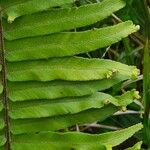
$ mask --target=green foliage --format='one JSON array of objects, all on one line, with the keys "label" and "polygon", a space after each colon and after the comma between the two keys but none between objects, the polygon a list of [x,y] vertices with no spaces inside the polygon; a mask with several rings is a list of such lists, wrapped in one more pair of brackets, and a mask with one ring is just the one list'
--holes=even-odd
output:
[{"label": "green foliage", "polygon": [[126,78],[121,76],[117,76],[117,77],[111,79],[107,79],[90,81],[76,81],[78,82],[70,81],[62,81],[42,82],[8,82],[9,94],[9,99],[12,101],[22,101],[27,100],[46,99],[54,99],[66,97],[82,96],[87,95],[93,94],[95,92],[105,90],[129,78]]},{"label": "green foliage", "polygon": [[[109,102],[117,106],[125,106],[129,103],[132,103],[132,99],[137,98],[136,93],[136,91],[129,91],[131,92],[127,92],[121,96],[119,96],[116,98],[115,98],[110,95],[103,93],[99,92],[89,96],[80,97],[76,98],[68,98],[53,100],[42,100],[27,102],[22,102],[18,103],[18,102],[10,104],[10,116],[12,119],[27,118],[35,118],[48,117],[55,116],[63,114],[72,114],[77,113],[84,110],[94,108],[100,108],[104,107],[105,103]],[[128,100],[127,98],[128,96]],[[18,106],[19,104],[19,108]]]},{"label": "green foliage", "polygon": [[117,25],[112,26],[99,29],[93,29],[88,31],[80,32],[63,32],[46,36],[41,36],[32,38],[28,38],[12,41],[5,41],[6,57],[7,61],[18,61],[27,60],[40,59],[54,57],[72,56],[73,55],[89,52],[95,50],[95,49],[105,47],[117,42],[131,33],[136,32],[139,28],[139,26],[135,26],[131,21],[126,21],[128,22],[121,23]]},{"label": "green foliage", "polygon": [[8,22],[10,22],[14,21],[14,19],[23,15],[25,15],[33,13],[40,11],[46,10],[52,7],[60,6],[64,4],[71,3],[74,1],[72,0],[42,0],[13,0],[15,1],[10,0],[4,1],[6,0],[2,0],[0,1],[2,8],[2,10],[5,16],[6,14],[8,18]]},{"label": "green foliage", "polygon": [[[110,60],[96,59],[88,59],[77,57],[69,57],[65,58],[56,58],[45,60],[32,61],[22,62],[8,63],[7,66],[7,73],[8,71],[7,79],[10,81],[46,81],[57,80],[62,79],[60,80],[75,81],[81,81],[98,80],[108,78],[108,79],[117,74],[121,76],[123,76],[127,78],[136,78],[139,73],[139,70],[134,66],[129,66],[116,62]],[[129,72],[128,70],[133,70]]]},{"label": "green foliage", "polygon": [[[73,32],[76,28],[85,27],[103,20],[126,5],[123,0],[107,0],[97,3],[85,5],[78,7],[73,7],[73,0],[53,0],[49,1],[37,0],[21,0],[9,1],[0,0],[2,19],[1,29],[3,30],[1,37],[1,52],[2,84],[0,87],[0,91],[3,91],[0,103],[0,136],[0,147],[5,147],[5,149],[20,150],[41,150],[45,149],[50,150],[68,150],[72,149],[79,150],[83,149],[88,150],[94,150],[103,149],[109,150],[125,141],[137,132],[142,129],[142,124],[138,124],[131,127],[113,132],[93,135],[80,132],[74,132],[75,125],[83,126],[86,124],[104,120],[115,113],[119,110],[123,110],[136,99],[140,98],[139,93],[135,90],[128,91],[121,95],[112,95],[105,91],[128,79],[132,80],[137,78],[139,74],[139,70],[134,66],[130,66],[106,59],[96,59],[82,58],[82,55],[78,57],[74,55],[83,54],[94,51],[97,49],[106,47],[117,42],[138,30],[139,26],[134,25],[132,21],[128,21],[106,27],[95,29],[84,30],[76,29],[81,32]],[[64,8],[60,6],[71,3]],[[67,130],[70,132],[65,132]]]},{"label": "green foliage", "polygon": [[[73,29],[87,25],[89,25],[98,21],[100,21],[109,16],[114,12],[120,9],[125,6],[125,4],[123,0],[113,0],[115,1],[110,0],[106,0],[101,3],[92,4],[79,7],[68,8],[62,9],[53,9],[50,11],[46,11],[41,13],[25,16],[20,19],[16,20],[13,24],[8,24],[5,20],[4,23],[4,37],[9,40],[12,40],[27,37],[36,36],[54,33],[66,30]],[[43,5],[44,4],[40,5],[43,6]]]},{"label": "green foliage", "polygon": [[[51,150],[51,143],[52,145],[52,146],[61,147],[63,148],[61,149],[68,148],[80,149],[84,148],[88,150],[88,148],[93,148],[97,150],[100,146],[101,144],[110,147],[118,145],[124,141],[125,139],[130,137],[136,132],[142,128],[142,124],[138,124],[129,128],[125,129],[119,131],[106,133],[93,136],[93,135],[86,134],[74,132],[69,133],[59,133],[55,132],[43,133],[37,135],[33,134],[29,134],[18,136],[14,136],[12,140],[17,141],[12,144],[14,149],[24,149],[23,147],[28,150],[31,147],[33,147],[33,149],[37,149],[47,148]],[[40,146],[40,142],[42,143],[42,147]],[[29,138],[29,136],[32,140],[32,143]]]}]

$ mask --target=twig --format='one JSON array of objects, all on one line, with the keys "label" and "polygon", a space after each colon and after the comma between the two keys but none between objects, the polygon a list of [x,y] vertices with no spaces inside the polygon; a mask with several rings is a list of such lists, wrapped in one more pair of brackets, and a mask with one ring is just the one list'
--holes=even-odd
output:
[{"label": "twig", "polygon": [[120,111],[117,112],[113,115],[116,116],[120,115],[133,114],[143,114],[145,112],[141,111],[138,111],[128,110],[124,112]]},{"label": "twig", "polygon": [[78,124],[76,124],[76,131],[79,132],[80,132],[80,129]]},{"label": "twig", "polygon": [[83,131],[89,128],[102,128],[112,130],[118,130],[122,129],[118,127],[105,125],[101,124],[91,123],[93,124],[85,124],[83,125],[87,127],[83,129]]},{"label": "twig", "polygon": [[124,93],[126,91],[124,89],[131,84],[141,80],[143,80],[143,75],[142,75],[138,76],[139,77],[135,80],[128,80],[123,83],[121,87],[122,92]]}]

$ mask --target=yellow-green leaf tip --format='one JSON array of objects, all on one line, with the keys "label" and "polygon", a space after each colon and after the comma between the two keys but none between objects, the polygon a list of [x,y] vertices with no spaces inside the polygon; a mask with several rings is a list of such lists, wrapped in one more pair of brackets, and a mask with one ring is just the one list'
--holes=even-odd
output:
[{"label": "yellow-green leaf tip", "polygon": [[15,19],[16,18],[12,16],[8,16],[8,23],[12,23]]},{"label": "yellow-green leaf tip", "polygon": [[133,96],[135,99],[140,99],[142,97],[139,95],[139,91],[134,91]]},{"label": "yellow-green leaf tip", "polygon": [[140,74],[140,70],[136,68],[132,71],[132,74],[131,79],[133,79],[133,80],[138,78],[138,77]]},{"label": "yellow-green leaf tip", "polygon": [[127,110],[127,109],[124,105],[122,108],[121,106],[121,111],[124,112],[128,111]]}]

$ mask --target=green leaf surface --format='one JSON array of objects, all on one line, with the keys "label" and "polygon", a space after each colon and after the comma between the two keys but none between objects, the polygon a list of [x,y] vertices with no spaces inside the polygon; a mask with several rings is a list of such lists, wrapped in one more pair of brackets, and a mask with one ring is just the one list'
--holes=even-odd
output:
[{"label": "green leaf surface", "polygon": [[135,97],[136,91],[130,91],[128,92],[127,92],[121,96],[118,96],[117,99],[113,97],[110,95],[103,93],[96,93],[90,96],[81,97],[77,98],[68,98],[52,100],[42,100],[27,102],[29,101],[22,102],[10,103],[9,108],[10,106],[10,110],[9,115],[12,119],[16,119],[23,118],[21,119],[28,118],[32,118],[49,117],[58,115],[71,114],[77,113],[88,109],[96,108],[100,108],[104,107],[105,103],[111,103],[117,106],[125,106],[131,103],[132,103]]},{"label": "green leaf surface", "polygon": [[91,109],[80,112],[76,114],[73,114],[63,115],[47,118],[29,119],[11,120],[11,131],[13,134],[32,133],[46,131],[56,131],[61,129],[65,129],[68,127],[70,127],[76,124],[80,124],[91,123],[97,121],[102,121],[108,117],[109,116],[113,114],[118,110],[117,107],[116,107],[112,105],[108,105],[103,108],[99,109]]},{"label": "green leaf surface", "polygon": [[[94,146],[98,146],[103,143],[103,145],[117,146],[118,145],[125,141],[125,140],[129,138],[138,131],[142,129],[142,124],[137,124],[128,128],[113,132],[110,132],[102,134],[92,135],[83,133],[75,132],[60,133],[54,132],[45,133],[35,134],[26,134],[17,136],[13,136],[13,145],[15,149],[15,147],[26,146],[28,150],[30,146],[35,147],[39,146],[37,144],[41,143],[46,146],[48,143],[51,144],[56,144],[56,143],[61,146],[69,144],[71,148],[73,145],[77,145],[81,146],[85,145]],[[30,140],[31,138],[32,140],[32,141]]]},{"label": "green leaf surface", "polygon": [[[86,5],[82,6],[78,8],[77,7],[73,8],[57,9],[52,9],[52,10],[25,16],[16,20],[13,24],[8,24],[7,21],[3,21],[4,31],[4,37],[9,40],[19,39],[20,38],[36,36],[49,34],[58,32],[71,29],[74,29],[78,27],[82,27],[83,26],[92,24],[102,20],[108,16],[109,16],[114,12],[124,7],[126,3],[122,0],[104,0],[103,2]],[[38,5],[40,4],[35,4]]]},{"label": "green leaf surface", "polygon": [[110,78],[117,73],[118,73],[123,76],[130,78],[136,78],[139,74],[139,70],[134,66],[130,66],[113,61],[104,59],[89,59],[78,57],[70,57],[66,58],[55,58],[47,60],[31,61],[20,62],[10,63],[7,64],[7,79],[11,81],[35,81],[33,80],[40,81],[49,81],[59,79],[64,80],[77,81],[98,80],[106,78]]},{"label": "green leaf surface", "polygon": [[105,47],[117,42],[123,38],[134,32],[136,32],[139,28],[139,26],[135,26],[131,21],[127,21],[127,22],[122,23],[112,26],[106,27],[99,29],[95,29],[87,31],[79,32],[66,32],[54,34],[48,36],[44,36],[31,38],[22,39],[13,41],[9,41],[5,40],[6,58],[9,61],[14,61],[29,60],[46,58],[55,57],[59,57],[70,56],[83,53],[88,52],[95,50],[99,48]]},{"label": "green leaf surface", "polygon": [[27,143],[19,143],[21,144],[14,142],[13,142],[12,146],[12,150],[38,150],[36,149],[40,150],[44,150],[42,149],[49,150],[72,150],[70,149],[77,150],[84,150],[82,149],[87,150],[110,150],[112,149],[106,149],[106,147],[102,145],[99,144],[98,146],[83,145],[81,144],[65,144],[61,145],[53,143],[42,143],[38,144],[40,143],[35,144],[33,143],[34,144],[30,143],[31,144]]},{"label": "green leaf surface", "polygon": [[127,79],[129,79],[128,78],[121,76],[118,75],[111,79],[107,79],[91,81],[82,81],[78,82],[74,81],[61,81],[41,82],[8,82],[9,94],[8,96],[11,101],[23,101],[27,100],[46,99],[53,99],[67,97],[81,96],[90,95],[96,92],[97,91],[101,91],[109,88],[116,84],[117,84]]},{"label": "green leaf surface", "polygon": [[100,108],[104,106],[105,102],[105,101],[109,101],[113,103],[118,104],[118,103],[117,99],[116,99],[111,96],[107,94],[101,93],[96,93],[96,94],[89,96],[82,97],[76,98],[68,98],[52,100],[42,100],[30,102],[24,102],[18,103],[18,102],[10,104],[10,116],[12,119],[25,118],[32,118],[49,117],[58,115],[71,114],[78,113],[78,112],[92,108]]},{"label": "green leaf surface", "polygon": [[8,19],[8,23],[9,21],[10,23],[15,20],[14,19],[23,15],[31,14],[37,12],[49,9],[49,8],[63,5],[64,4],[71,3],[74,1],[72,0],[12,0],[14,1],[10,0],[1,0],[0,3],[1,6],[4,14],[7,15]]}]

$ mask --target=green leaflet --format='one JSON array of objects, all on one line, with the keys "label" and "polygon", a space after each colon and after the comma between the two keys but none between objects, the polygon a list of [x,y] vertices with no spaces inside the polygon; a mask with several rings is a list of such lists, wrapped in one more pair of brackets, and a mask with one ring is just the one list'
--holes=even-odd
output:
[{"label": "green leaflet", "polygon": [[129,78],[117,75],[111,79],[107,79],[91,81],[82,81],[78,82],[72,81],[61,81],[41,82],[8,82],[9,94],[9,99],[12,101],[22,101],[27,100],[46,99],[53,99],[67,97],[82,96],[86,95],[90,95],[96,92],[97,91],[101,91],[109,88],[118,83],[127,79]]},{"label": "green leaflet", "polygon": [[[12,24],[8,24],[5,18],[1,27],[4,31],[4,49],[2,48],[4,60],[4,64],[3,77],[5,76],[8,83],[5,87],[4,94],[7,97],[9,108],[5,107],[5,114],[3,114],[3,106],[0,102],[0,150],[3,148],[6,141],[5,136],[9,140],[7,132],[11,132],[9,143],[11,148],[5,149],[20,150],[44,150],[42,149],[51,150],[69,150],[73,149],[78,150],[112,150],[112,147],[121,143],[143,127],[141,124],[120,131],[97,135],[92,135],[80,133],[54,133],[49,131],[64,131],[68,128],[77,124],[82,125],[98,121],[102,121],[112,115],[122,107],[126,107],[128,104],[132,103],[134,98],[139,98],[138,92],[134,90],[126,93],[121,96],[112,97],[111,95],[98,92],[109,88],[125,80],[138,77],[139,72],[136,67],[124,65],[110,60],[87,59],[75,57],[66,57],[93,51],[99,48],[105,47],[117,42],[121,39],[138,30],[140,26],[136,26],[130,21],[129,21],[112,26],[80,32],[72,32],[69,30],[92,24],[102,20],[125,5],[124,0],[105,0],[99,3],[83,6],[79,8],[60,8],[48,9],[57,6],[59,6],[70,3],[70,7],[74,0],[0,0],[1,14],[11,22],[18,18]],[[3,91],[3,87],[0,83],[0,93]],[[5,128],[6,117],[9,118]],[[6,68],[6,77],[4,72]]]},{"label": "green leaflet", "polygon": [[141,150],[141,148],[142,142],[138,142],[138,143],[133,146],[133,147],[126,149],[127,150]]},{"label": "green leaflet", "polygon": [[[121,131],[110,132],[102,134],[96,135],[92,135],[83,133],[75,132],[60,133],[54,132],[45,133],[35,134],[28,134],[13,136],[13,140],[12,144],[14,148],[18,148],[17,150],[22,147],[24,146],[29,150],[32,145],[33,149],[39,148],[38,147],[39,143],[43,143],[41,144],[46,147],[47,144],[57,144],[61,146],[68,144],[70,147],[71,149],[73,145],[78,145],[82,147],[83,145],[96,146],[98,147],[101,143],[104,145],[116,146],[120,144],[130,137],[138,131],[142,129],[142,124],[138,124],[128,128],[120,130]],[[31,140],[32,138],[32,142]]]},{"label": "green leaflet", "polygon": [[9,41],[5,40],[6,58],[9,61],[15,61],[28,60],[45,58],[56,57],[71,56],[77,54],[88,52],[95,50],[95,49],[105,47],[117,42],[121,39],[138,30],[140,26],[136,26],[130,21],[126,21],[128,22],[121,23],[113,26],[105,27],[100,29],[96,29],[88,31],[80,32],[66,32],[54,34],[47,36],[38,37],[23,39],[13,41]]},{"label": "green leaflet", "polygon": [[79,27],[92,24],[98,21],[102,20],[113,13],[114,12],[124,7],[126,3],[122,0],[104,0],[103,2],[92,4],[82,6],[78,8],[55,9],[52,9],[52,10],[34,14],[25,16],[17,20],[12,24],[8,24],[5,20],[3,21],[4,31],[4,37],[9,40],[19,39],[20,38],[36,36],[54,33]]},{"label": "green leaflet", "polygon": [[115,98],[110,95],[103,93],[96,93],[90,96],[81,97],[77,98],[68,98],[52,100],[41,100],[28,102],[22,102],[10,103],[9,107],[10,107],[9,111],[10,109],[9,115],[12,119],[27,118],[32,118],[49,117],[58,115],[71,114],[78,113],[78,112],[93,108],[100,108],[104,107],[105,103],[111,103],[117,106],[124,106],[128,105],[128,104],[133,102],[134,98],[137,98],[136,91],[134,90],[132,91],[127,92],[121,96],[118,96],[117,99]]},{"label": "green leaflet", "polygon": [[25,15],[41,11],[46,10],[52,7],[64,5],[63,4],[71,3],[75,0],[12,0],[14,1],[10,0],[1,0],[0,4],[4,10],[3,9],[3,13],[7,15],[8,17],[8,22],[10,22],[10,23],[15,20],[14,19],[23,15]]},{"label": "green leaflet", "polygon": [[79,124],[92,123],[96,121],[102,121],[108,117],[109,116],[113,114],[118,110],[117,107],[116,107],[112,105],[108,105],[100,109],[90,109],[74,114],[63,115],[47,118],[29,119],[11,120],[11,131],[13,134],[32,133],[46,131],[56,131],[61,129],[65,129],[68,127],[70,127],[76,124]]},{"label": "green leaflet", "polygon": [[118,104],[117,99],[116,99],[111,96],[107,94],[101,93],[97,93],[95,94],[90,96],[75,98],[68,98],[52,100],[42,100],[30,102],[12,103],[10,105],[10,112],[9,114],[12,119],[27,118],[32,118],[49,117],[58,115],[71,114],[78,113],[78,112],[92,108],[99,108],[104,107],[105,101],[109,101],[113,103]]},{"label": "green leaflet", "polygon": [[[133,90],[126,92],[120,96],[115,96],[115,97],[118,101],[119,105],[117,106],[125,106],[125,107],[131,103],[133,103],[131,102],[135,99],[140,99],[141,98],[139,94],[139,91],[136,91],[134,88]],[[113,104],[115,104],[114,102]]]},{"label": "green leaflet", "polygon": [[34,144],[30,143],[19,143],[21,144],[13,142],[12,146],[12,150],[38,150],[36,149],[41,150],[112,150],[110,149],[106,149],[106,147],[102,145],[99,144],[98,146],[93,146],[85,145],[79,144],[81,145],[76,144],[72,145],[68,144],[59,145],[57,142],[57,144],[53,143],[55,144],[52,143],[48,144],[50,143],[46,144],[48,143],[42,143],[38,144],[40,143],[35,144],[33,143]]},{"label": "green leaflet", "polygon": [[75,81],[100,80],[98,79],[110,78],[117,72],[121,75],[130,78],[136,78],[139,74],[139,70],[134,66],[130,66],[113,61],[109,60],[99,59],[89,59],[78,57],[70,57],[68,58],[55,58],[47,60],[32,61],[22,62],[8,63],[7,66],[7,79],[11,81],[28,81],[32,80],[43,81],[49,81],[57,79]]}]

